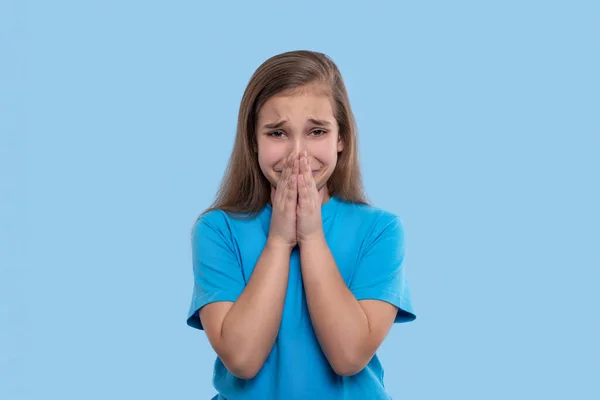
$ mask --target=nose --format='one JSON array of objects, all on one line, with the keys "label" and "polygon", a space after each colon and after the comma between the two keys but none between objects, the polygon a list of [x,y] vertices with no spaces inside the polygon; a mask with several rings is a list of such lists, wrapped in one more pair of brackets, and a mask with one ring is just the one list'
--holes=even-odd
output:
[{"label": "nose", "polygon": [[307,149],[306,144],[306,140],[305,135],[295,135],[291,141],[290,146],[289,153],[295,152],[297,154],[302,150],[303,150]]}]

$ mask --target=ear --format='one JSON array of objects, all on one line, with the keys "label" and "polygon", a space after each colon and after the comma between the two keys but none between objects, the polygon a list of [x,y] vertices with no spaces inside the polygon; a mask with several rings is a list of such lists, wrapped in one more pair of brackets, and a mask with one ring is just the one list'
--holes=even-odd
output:
[{"label": "ear", "polygon": [[342,136],[338,134],[337,151],[339,153],[343,151],[344,147],[344,142]]}]

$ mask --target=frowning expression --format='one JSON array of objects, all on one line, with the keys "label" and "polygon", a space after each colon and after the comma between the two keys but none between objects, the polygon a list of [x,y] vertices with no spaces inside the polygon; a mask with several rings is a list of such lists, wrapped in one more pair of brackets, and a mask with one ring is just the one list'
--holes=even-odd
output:
[{"label": "frowning expression", "polygon": [[337,122],[334,116],[331,97],[323,88],[316,85],[311,85],[292,92],[284,92],[270,98],[259,110],[256,129],[258,160],[262,172],[272,185],[276,187],[283,169],[286,156],[295,151],[306,150],[308,155],[308,161],[319,191],[326,190],[326,183],[333,172],[337,163],[338,153],[343,150],[343,142],[339,135]]}]

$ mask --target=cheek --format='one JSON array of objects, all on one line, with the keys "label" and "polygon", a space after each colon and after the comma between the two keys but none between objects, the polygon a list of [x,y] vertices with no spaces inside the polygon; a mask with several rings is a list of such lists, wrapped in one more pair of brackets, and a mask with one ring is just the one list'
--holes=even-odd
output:
[{"label": "cheek", "polygon": [[283,153],[279,147],[280,146],[274,146],[271,144],[267,145],[259,145],[258,150],[258,159],[260,167],[264,170],[268,170],[271,168],[281,160],[283,156]]},{"label": "cheek", "polygon": [[337,149],[330,146],[316,147],[311,150],[311,155],[321,163],[330,166],[336,163],[337,157]]}]

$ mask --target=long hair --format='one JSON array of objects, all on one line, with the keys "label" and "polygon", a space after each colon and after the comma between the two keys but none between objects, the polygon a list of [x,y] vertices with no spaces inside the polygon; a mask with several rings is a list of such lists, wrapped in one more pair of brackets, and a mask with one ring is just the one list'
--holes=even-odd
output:
[{"label": "long hair", "polygon": [[357,141],[357,128],[346,89],[340,72],[335,63],[325,53],[303,50],[298,50],[275,55],[259,66],[250,79],[242,98],[239,110],[236,136],[231,156],[215,200],[201,215],[213,210],[220,209],[237,218],[254,218],[269,202],[271,185],[260,169],[255,148],[257,148],[256,129],[258,113],[267,100],[281,92],[300,89],[309,84],[324,84],[329,90],[333,103],[334,113],[344,145],[343,151],[339,153],[337,163],[333,173],[327,182],[327,187],[331,196],[335,196],[344,201],[365,204],[369,204],[364,192],[358,160]]}]

